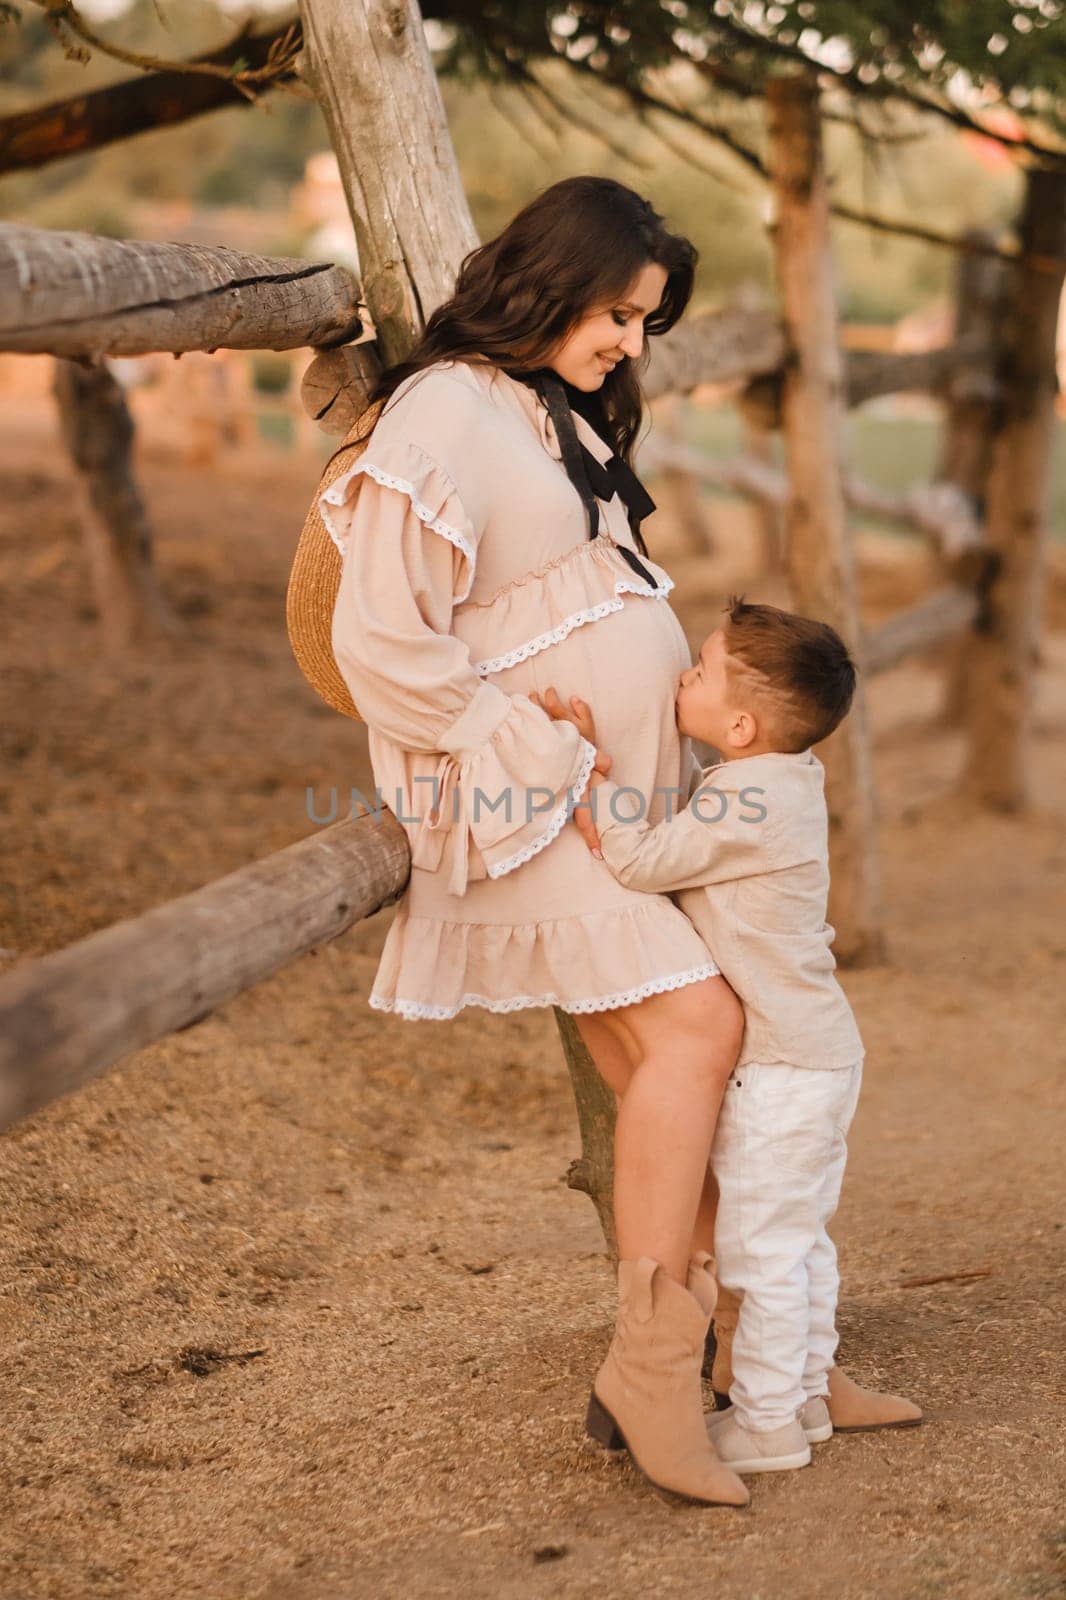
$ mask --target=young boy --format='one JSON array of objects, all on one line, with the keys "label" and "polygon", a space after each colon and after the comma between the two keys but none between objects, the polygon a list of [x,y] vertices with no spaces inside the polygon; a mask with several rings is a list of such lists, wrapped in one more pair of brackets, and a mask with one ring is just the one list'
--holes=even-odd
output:
[{"label": "young boy", "polygon": [[[825,624],[733,597],[725,624],[705,641],[696,664],[681,676],[676,703],[678,731],[710,744],[723,759],[702,772],[685,809],[652,828],[642,818],[650,798],[594,772],[574,818],[588,842],[624,884],[645,892],[675,893],[745,1007],[745,1029],[739,1060],[728,1083],[710,1157],[719,1195],[715,1235],[716,1270],[722,1289],[740,1298],[732,1351],[731,1407],[707,1419],[719,1457],[737,1473],[789,1470],[810,1463],[810,1444],[829,1437],[838,1278],[835,1250],[825,1228],[837,1205],[846,1156],[846,1137],[860,1090],[864,1050],[854,1017],[837,979],[826,912],[829,881],[824,769],[809,747],[831,735],[850,709],[856,674],[842,639]],[[852,1426],[909,1425],[921,1419],[919,1408],[895,1397],[871,1395],[850,1384]],[[595,743],[592,715],[581,702],[568,713],[551,690],[544,699],[549,714],[576,719]]]}]

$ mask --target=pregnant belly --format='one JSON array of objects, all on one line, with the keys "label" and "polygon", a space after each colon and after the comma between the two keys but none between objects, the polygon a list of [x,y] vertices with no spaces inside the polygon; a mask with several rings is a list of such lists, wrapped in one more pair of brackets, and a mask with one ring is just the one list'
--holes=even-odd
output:
[{"label": "pregnant belly", "polygon": [[[629,594],[621,608],[572,629],[567,635],[510,666],[481,675],[510,695],[541,693],[552,685],[564,701],[574,694],[587,701],[595,717],[597,744],[612,757],[611,778],[643,795],[643,815],[652,826],[677,811],[681,798],[677,792],[688,769],[688,741],[678,733],[675,717],[677,678],[690,664],[690,651],[678,620],[664,598]],[[654,898],[623,887],[602,862],[594,861],[576,828],[568,823],[551,843],[511,875],[471,881],[463,897],[447,893],[447,873],[413,872],[409,900],[410,912],[456,922],[523,924],[523,937],[533,938],[536,923],[593,912],[625,910]],[[439,758],[405,752],[371,730],[370,749],[375,775],[387,806],[404,805],[406,815],[419,815],[429,804],[427,789],[414,787],[414,776],[433,774]],[[482,656],[501,644],[486,627],[480,640]]]},{"label": "pregnant belly", "polygon": [[[647,819],[654,824],[667,814],[667,795],[655,791],[678,785],[682,769],[682,738],[675,725],[675,699],[679,675],[691,665],[690,649],[677,618],[666,600],[630,595],[621,610],[575,628],[566,638],[512,666],[488,675],[507,694],[541,693],[553,685],[565,704],[573,694],[587,701],[595,719],[597,744],[613,757],[612,780],[638,788],[647,798]],[[676,810],[676,798],[668,803]]]}]

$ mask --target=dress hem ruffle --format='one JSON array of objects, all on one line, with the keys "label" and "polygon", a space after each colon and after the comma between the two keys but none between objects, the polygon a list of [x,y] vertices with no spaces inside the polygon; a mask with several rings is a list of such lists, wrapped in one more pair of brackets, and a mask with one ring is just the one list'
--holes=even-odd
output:
[{"label": "dress hem ruffle", "polygon": [[400,907],[389,929],[368,1001],[375,1010],[396,1012],[412,1020],[447,1020],[470,1004],[500,1013],[553,1005],[572,1013],[596,1012],[634,1004],[647,997],[720,974],[713,955],[683,911],[666,896],[622,892],[622,899],[580,912],[526,923],[456,921]]},{"label": "dress hem ruffle", "polygon": [[634,988],[611,995],[578,1000],[565,1000],[554,994],[535,996],[517,996],[495,1000],[478,994],[464,994],[454,1007],[434,1006],[400,998],[393,1000],[371,993],[367,1001],[372,1009],[397,1014],[405,1021],[432,1020],[451,1020],[468,1006],[476,1006],[499,1014],[537,1007],[558,1006],[569,1014],[587,1014],[630,1005],[656,994],[671,991],[706,978],[720,975],[720,969],[713,963],[705,963],[698,967],[665,977],[650,980]]}]

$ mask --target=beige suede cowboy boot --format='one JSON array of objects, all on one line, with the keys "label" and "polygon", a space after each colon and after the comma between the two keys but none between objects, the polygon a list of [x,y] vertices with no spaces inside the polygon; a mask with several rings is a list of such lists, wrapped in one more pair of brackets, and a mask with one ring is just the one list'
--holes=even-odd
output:
[{"label": "beige suede cowboy boot", "polygon": [[834,1365],[829,1369],[827,1405],[834,1432],[852,1432],[917,1426],[923,1419],[923,1413],[917,1405],[902,1397],[861,1387]]},{"label": "beige suede cowboy boot", "polygon": [[[835,1365],[829,1369],[826,1402],[833,1431],[852,1432],[917,1426],[923,1419],[921,1408],[905,1398],[860,1387]],[[718,1409],[729,1407],[729,1390],[733,1381],[732,1364],[732,1346],[739,1310],[740,1298],[719,1284],[713,1324],[715,1351],[711,1380]]]},{"label": "beige suede cowboy boot", "polygon": [[690,1289],[674,1281],[658,1262],[647,1256],[618,1262],[619,1301],[615,1331],[608,1353],[594,1381],[586,1419],[587,1432],[608,1449],[626,1448],[639,1471],[658,1491],[700,1504],[744,1506],[750,1493],[738,1477],[720,1462],[705,1428],[700,1373],[706,1334],[714,1304],[713,1279],[699,1269],[689,1272]]}]

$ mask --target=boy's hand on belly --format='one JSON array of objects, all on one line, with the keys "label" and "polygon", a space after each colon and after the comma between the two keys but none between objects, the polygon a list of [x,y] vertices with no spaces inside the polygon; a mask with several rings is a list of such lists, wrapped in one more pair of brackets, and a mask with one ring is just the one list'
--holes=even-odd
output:
[{"label": "boy's hand on belly", "polygon": [[[549,686],[545,692],[543,704],[535,691],[528,698],[547,712],[551,720],[565,720],[574,724],[584,738],[594,745],[597,741],[594,717],[588,703],[572,695],[569,707],[563,704],[553,686]],[[588,847],[599,860],[603,858],[590,804],[590,792],[610,771],[612,759],[606,752],[597,748],[595,764],[584,792],[573,811],[573,820]]]},{"label": "boy's hand on belly", "polygon": [[603,752],[598,752],[598,757],[603,756],[607,766],[600,772],[598,765],[592,771],[581,799],[574,807],[573,820],[591,852],[598,859],[603,859],[598,833],[593,818],[590,800],[591,790],[604,781],[604,774],[609,768],[612,759]]}]

